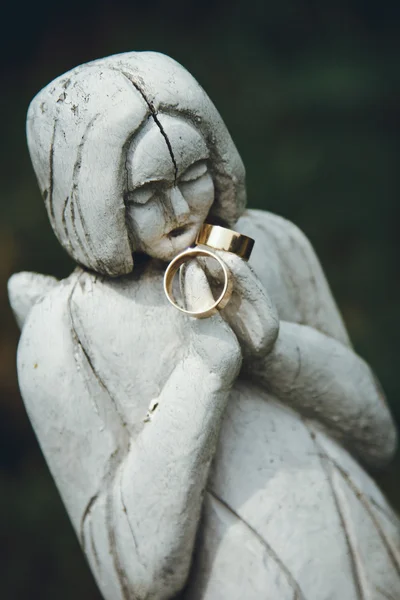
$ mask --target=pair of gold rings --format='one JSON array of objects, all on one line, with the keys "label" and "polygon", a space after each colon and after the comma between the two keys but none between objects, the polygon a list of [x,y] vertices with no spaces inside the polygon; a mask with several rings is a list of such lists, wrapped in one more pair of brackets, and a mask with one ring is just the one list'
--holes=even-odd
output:
[{"label": "pair of gold rings", "polygon": [[[218,309],[224,308],[228,303],[232,293],[232,286],[231,275],[229,269],[222,259],[208,248],[234,253],[244,260],[248,261],[255,241],[251,238],[226,228],[205,223],[201,228],[196,239],[196,245],[187,249],[176,256],[167,267],[164,277],[164,290],[168,300],[178,310],[190,316],[198,318],[206,318],[216,313]],[[201,310],[193,311],[187,309],[179,305],[176,301],[173,292],[173,284],[175,276],[182,266],[187,262],[198,257],[212,258],[217,261],[222,271],[224,280],[221,293],[211,306]]]}]

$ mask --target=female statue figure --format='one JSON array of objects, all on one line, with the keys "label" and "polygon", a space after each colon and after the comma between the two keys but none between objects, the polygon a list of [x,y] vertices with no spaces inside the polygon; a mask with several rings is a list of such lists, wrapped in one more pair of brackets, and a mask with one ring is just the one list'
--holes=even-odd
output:
[{"label": "female statue figure", "polygon": [[[46,86],[29,107],[27,130],[32,161],[55,235],[79,265],[65,281],[26,272],[12,276],[9,287],[11,304],[23,330],[17,356],[21,392],[45,456],[102,594],[108,600],[185,598],[211,600],[347,600],[400,598],[400,541],[398,519],[359,462],[378,467],[390,458],[397,442],[394,426],[379,385],[367,364],[355,354],[315,254],[305,236],[291,223],[265,211],[245,210],[245,176],[242,162],[221,118],[201,87],[180,65],[162,54],[147,52],[116,55],[78,67]],[[249,265],[231,252],[217,252],[232,273],[234,292],[226,308],[206,320],[193,319],[172,308],[163,292],[163,276],[168,262],[193,243],[206,218],[252,237],[257,241]],[[181,278],[184,298],[190,308],[211,298],[210,278],[199,262],[190,262]]]}]

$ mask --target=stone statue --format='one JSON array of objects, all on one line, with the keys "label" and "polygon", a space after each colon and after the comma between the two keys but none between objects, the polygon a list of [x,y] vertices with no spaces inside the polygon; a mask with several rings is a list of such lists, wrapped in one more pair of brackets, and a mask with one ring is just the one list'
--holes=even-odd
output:
[{"label": "stone statue", "polygon": [[[396,446],[395,428],[377,380],[366,363],[355,354],[317,258],[305,236],[291,223],[271,213],[245,209],[245,172],[240,157],[221,118],[204,91],[184,68],[163,54],[133,52],[110,57],[77,67],[48,85],[30,104],[27,123],[29,151],[54,232],[67,252],[80,266],[64,281],[33,273],[18,273],[9,280],[10,301],[22,332],[18,352],[18,374],[22,396],[45,456],[101,592],[106,600],[186,598],[209,600],[379,600],[400,598],[400,540],[398,519],[360,463],[378,467],[390,459]],[[163,294],[163,276],[168,262],[193,243],[205,219],[253,237],[256,242],[249,264],[230,252],[218,251],[234,280],[232,299],[223,310],[207,319],[190,318],[174,309]],[[212,295],[212,275],[199,260],[186,266],[181,279],[185,303],[192,307]]]}]

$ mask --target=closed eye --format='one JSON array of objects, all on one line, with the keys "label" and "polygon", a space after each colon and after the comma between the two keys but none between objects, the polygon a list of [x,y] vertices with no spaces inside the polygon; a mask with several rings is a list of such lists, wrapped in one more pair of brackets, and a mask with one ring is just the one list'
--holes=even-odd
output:
[{"label": "closed eye", "polygon": [[207,173],[207,165],[205,160],[200,160],[188,167],[184,173],[179,178],[181,182],[185,182],[194,181],[198,179]]},{"label": "closed eye", "polygon": [[156,191],[153,183],[149,183],[141,186],[132,191],[128,192],[125,199],[127,203],[146,204],[152,198]]}]

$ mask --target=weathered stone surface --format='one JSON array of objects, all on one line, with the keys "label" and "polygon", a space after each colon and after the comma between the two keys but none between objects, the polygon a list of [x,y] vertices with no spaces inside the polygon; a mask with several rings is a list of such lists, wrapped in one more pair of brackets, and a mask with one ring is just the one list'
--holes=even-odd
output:
[{"label": "weathered stone surface", "polygon": [[[9,281],[9,298],[22,332],[18,353],[18,375],[24,401],[46,458],[101,591],[107,600],[182,597],[193,599],[345,600],[400,598],[400,538],[398,521],[384,497],[357,461],[377,466],[390,459],[396,445],[395,427],[370,367],[354,352],[315,253],[304,235],[290,222],[266,212],[245,210],[244,167],[224,124],[204,91],[180,65],[158,53],[128,53],[82,65],[52,82],[34,98],[28,113],[28,145],[52,226],[60,242],[80,266],[63,282],[32,273],[15,274]],[[172,308],[164,296],[162,280],[166,262],[193,242],[204,219],[217,219],[257,239],[249,265],[233,255],[221,252],[235,279],[234,296],[222,313],[205,320],[192,320]],[[183,290],[187,304],[194,307],[211,296],[210,285],[199,263],[186,268]]]}]

